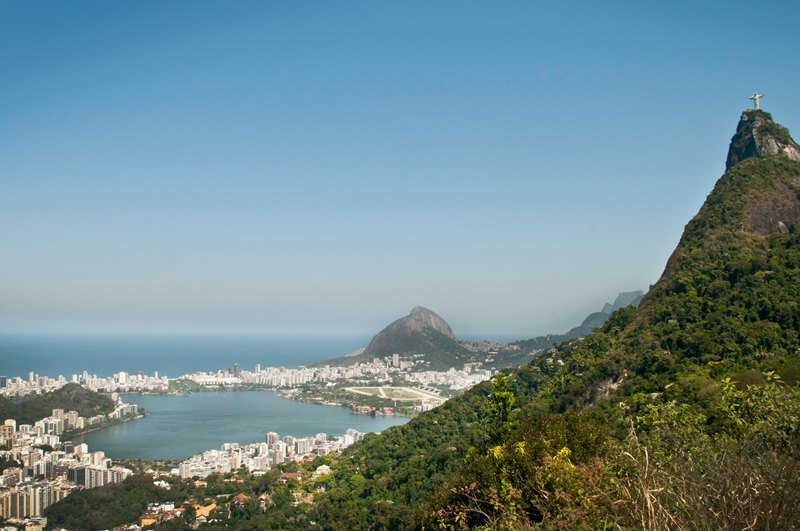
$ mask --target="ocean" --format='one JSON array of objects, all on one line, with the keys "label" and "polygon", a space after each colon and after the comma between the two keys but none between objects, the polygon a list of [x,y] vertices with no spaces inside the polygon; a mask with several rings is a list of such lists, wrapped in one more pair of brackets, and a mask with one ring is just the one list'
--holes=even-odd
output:
[{"label": "ocean", "polygon": [[367,345],[370,339],[370,335],[20,335],[0,334],[0,375],[27,377],[30,370],[41,375],[51,376],[79,374],[84,371],[99,376],[109,376],[120,371],[131,373],[142,371],[148,375],[158,370],[159,375],[174,377],[198,371],[210,371],[228,368],[238,362],[243,369],[253,370],[255,365],[297,367],[344,355]]}]

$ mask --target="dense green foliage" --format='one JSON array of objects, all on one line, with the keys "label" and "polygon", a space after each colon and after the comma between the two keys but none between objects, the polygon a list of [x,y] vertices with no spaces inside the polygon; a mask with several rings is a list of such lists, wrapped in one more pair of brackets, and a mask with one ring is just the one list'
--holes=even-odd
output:
[{"label": "dense green foliage", "polygon": [[800,396],[797,389],[781,385],[775,374],[768,373],[764,385],[738,387],[730,380],[723,381],[713,420],[704,410],[685,403],[650,404],[639,416],[632,415],[626,404],[615,413],[630,426],[625,439],[614,437],[592,412],[527,415],[520,428],[503,443],[482,453],[473,451],[448,489],[442,491],[432,510],[423,517],[424,527],[439,529],[597,529],[641,528],[649,530],[672,529],[794,529],[800,522]]},{"label": "dense green foliage", "polygon": [[4,471],[9,468],[22,468],[23,464],[15,460],[7,458],[0,458],[0,474]]},{"label": "dense green foliage", "polygon": [[630,525],[640,524],[645,529],[797,529],[800,521],[800,395],[797,388],[783,385],[774,373],[767,373],[761,385],[736,386],[731,380],[723,380],[717,402],[710,412],[689,404],[669,404],[651,405],[636,419],[623,452],[617,452],[613,460],[613,468],[620,478],[618,511],[621,519]]},{"label": "dense green foliage", "polygon": [[[408,424],[392,428],[379,435],[368,435],[365,440],[345,451],[335,468],[334,476],[327,491],[317,502],[315,520],[323,522],[329,529],[352,529],[363,528],[366,521],[374,522],[380,528],[406,528],[413,525],[416,510],[449,481],[459,469],[470,448],[487,449],[493,431],[491,406],[488,397],[496,390],[489,381],[474,387],[462,396],[412,420]],[[506,382],[504,391],[513,394],[517,403],[526,402],[544,379],[540,373],[529,368],[520,368]]]},{"label": "dense green foliage", "polygon": [[[175,491],[167,491],[154,485],[152,477],[145,475],[133,475],[120,484],[110,485],[74,493],[45,510],[49,528],[66,528],[74,531],[107,529],[114,526],[138,521],[139,517],[150,502],[161,502],[174,499],[179,493]],[[181,488],[179,482],[175,488]]]},{"label": "dense green foliage", "polygon": [[88,417],[106,414],[114,410],[114,403],[109,397],[84,388],[78,384],[70,383],[57,390],[15,403],[3,397],[0,397],[0,419],[15,419],[18,424],[31,424],[43,418],[51,415],[53,409],[62,409],[66,411],[76,410],[81,416]]}]

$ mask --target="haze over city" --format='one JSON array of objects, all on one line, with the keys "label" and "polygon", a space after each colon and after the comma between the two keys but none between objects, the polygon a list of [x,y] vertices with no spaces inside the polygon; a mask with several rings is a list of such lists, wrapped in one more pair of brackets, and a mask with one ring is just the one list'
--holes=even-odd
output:
[{"label": "haze over city", "polygon": [[683,229],[723,171],[729,137],[754,90],[766,94],[761,105],[794,132],[800,128],[795,26],[800,7],[790,2],[726,3],[724,9],[680,1],[644,8],[638,4],[411,3],[21,2],[0,3],[0,282],[0,332],[198,332],[330,333],[373,332],[420,304],[437,311],[461,335],[491,334],[524,337],[566,330],[624,290],[646,289],[658,278]]}]

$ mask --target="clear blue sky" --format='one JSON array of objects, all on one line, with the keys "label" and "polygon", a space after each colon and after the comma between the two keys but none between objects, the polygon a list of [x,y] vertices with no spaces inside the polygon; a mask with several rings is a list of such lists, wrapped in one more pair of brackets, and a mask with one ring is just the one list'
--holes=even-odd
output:
[{"label": "clear blue sky", "polygon": [[568,329],[622,290],[645,289],[657,279],[682,230],[723,171],[728,142],[752,92],[766,93],[762,107],[796,134],[800,127],[800,63],[797,52],[799,2],[310,2],[4,1],[0,5],[0,332],[226,330],[277,332],[374,332],[420,303],[443,315],[459,334],[504,334],[522,337]]}]

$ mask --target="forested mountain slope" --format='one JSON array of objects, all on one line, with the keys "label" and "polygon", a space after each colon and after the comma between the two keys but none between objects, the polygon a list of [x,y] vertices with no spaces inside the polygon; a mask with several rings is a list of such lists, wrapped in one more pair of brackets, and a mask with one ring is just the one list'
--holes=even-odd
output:
[{"label": "forested mountain slope", "polygon": [[[688,225],[663,274],[637,309],[620,310],[596,333],[549,350],[528,366],[511,373],[506,388],[492,391],[487,383],[402,427],[369,439],[346,452],[330,490],[318,505],[319,516],[332,529],[361,522],[379,527],[508,525],[557,527],[589,522],[640,524],[650,490],[634,488],[648,480],[620,456],[638,428],[642,438],[632,439],[648,446],[683,451],[680,444],[663,445],[666,436],[685,439],[696,462],[709,464],[729,443],[738,448],[753,446],[758,455],[739,455],[738,471],[751,470],[752,477],[721,478],[747,491],[745,484],[765,472],[753,463],[772,463],[778,457],[764,450],[764,437],[786,442],[779,460],[795,468],[775,467],[776,477],[798,487],[796,434],[791,422],[797,409],[796,389],[800,322],[800,164],[779,151],[775,154],[757,151],[728,157],[737,160],[721,178],[696,217]],[[762,111],[745,111],[737,134],[761,139],[762,145],[797,147],[786,132]],[[706,521],[708,526],[735,526],[749,518],[764,522],[766,502],[742,495],[728,515]],[[710,507],[688,508],[677,502],[660,516],[654,510],[644,516],[654,525],[672,520],[679,529],[691,509],[700,519]],[[770,509],[777,523],[799,525],[797,510]],[[513,394],[513,413],[503,416],[490,398]],[[760,492],[786,492],[787,485],[770,483]],[[507,426],[502,437],[493,436],[491,426],[498,422]],[[697,499],[725,505],[709,491]],[[676,455],[664,453],[662,470],[668,469]],[[642,448],[634,444],[626,453],[635,457]],[[433,491],[440,491],[432,506],[426,503]],[[675,426],[675,432],[661,433],[663,426]],[[455,479],[447,476],[460,467]],[[738,149],[736,136],[730,149]]]}]

